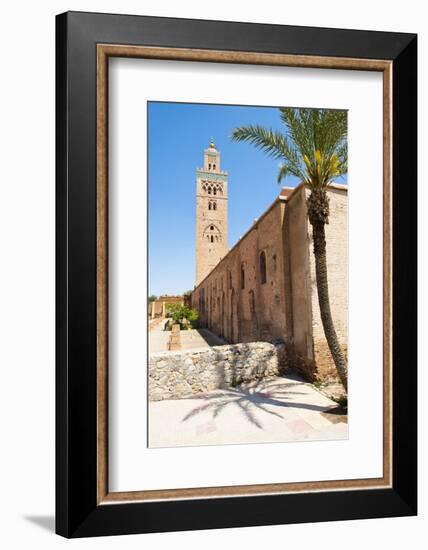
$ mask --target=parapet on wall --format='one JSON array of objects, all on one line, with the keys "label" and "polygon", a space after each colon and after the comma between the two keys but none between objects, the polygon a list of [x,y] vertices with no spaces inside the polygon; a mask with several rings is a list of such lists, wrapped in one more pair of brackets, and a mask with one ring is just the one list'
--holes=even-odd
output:
[{"label": "parapet on wall", "polygon": [[220,388],[233,386],[245,382],[250,382],[279,375],[287,369],[288,365],[286,347],[284,343],[274,344],[263,342],[254,342],[205,348],[198,351],[193,350],[178,352],[164,352],[150,355],[149,364],[149,401],[180,398]]}]

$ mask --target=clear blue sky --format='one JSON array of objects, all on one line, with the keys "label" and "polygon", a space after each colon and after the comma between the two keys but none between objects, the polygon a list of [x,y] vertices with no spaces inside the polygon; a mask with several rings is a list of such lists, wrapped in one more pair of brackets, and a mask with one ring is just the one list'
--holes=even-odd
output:
[{"label": "clear blue sky", "polygon": [[195,169],[203,165],[203,152],[212,137],[221,155],[221,169],[229,172],[228,202],[229,248],[233,246],[252,224],[255,218],[260,216],[275,199],[283,185],[294,186],[299,182],[294,178],[287,178],[278,186],[277,179],[279,161],[270,158],[250,144],[231,142],[230,135],[235,127],[252,123],[283,130],[278,109],[267,107],[253,107],[218,105],[148,102],[148,169],[149,199],[148,204],[149,252],[149,294],[181,294],[187,290],[193,289],[195,280],[195,232],[196,184]]}]

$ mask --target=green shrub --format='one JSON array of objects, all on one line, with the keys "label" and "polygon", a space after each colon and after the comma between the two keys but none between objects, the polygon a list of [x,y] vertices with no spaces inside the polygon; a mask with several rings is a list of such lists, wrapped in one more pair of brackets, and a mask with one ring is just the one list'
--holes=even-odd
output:
[{"label": "green shrub", "polygon": [[188,329],[188,323],[183,322],[186,320],[193,326],[197,326],[196,325],[198,318],[198,312],[195,310],[186,306],[179,304],[172,304],[167,306],[166,313],[166,317],[171,318],[174,322],[179,323],[182,329]]}]

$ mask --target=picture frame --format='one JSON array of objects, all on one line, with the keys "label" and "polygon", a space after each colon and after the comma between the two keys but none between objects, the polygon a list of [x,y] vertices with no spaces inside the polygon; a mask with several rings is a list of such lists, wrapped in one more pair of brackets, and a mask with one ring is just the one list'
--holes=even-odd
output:
[{"label": "picture frame", "polygon": [[[417,514],[417,348],[416,344],[417,304],[416,286],[417,154],[417,36],[413,34],[303,27],[73,12],[65,13],[56,17],[56,417],[56,533],[66,537],[78,537],[388,517]],[[383,439],[384,477],[377,479],[359,479],[248,486],[111,493],[108,487],[108,215],[108,60],[112,57],[141,57],[155,59],[351,70],[377,71],[383,73],[383,226],[384,230],[383,313]]]}]

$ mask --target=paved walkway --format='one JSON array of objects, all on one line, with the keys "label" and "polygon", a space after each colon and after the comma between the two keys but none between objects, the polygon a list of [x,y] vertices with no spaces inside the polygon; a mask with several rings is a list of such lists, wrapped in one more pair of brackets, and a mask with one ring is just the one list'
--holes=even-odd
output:
[{"label": "paved walkway", "polygon": [[348,439],[347,417],[337,413],[337,404],[294,375],[289,375],[271,380],[223,390],[216,390],[186,399],[158,401],[149,403],[149,447],[162,447],[277,442]]},{"label": "paved walkway", "polygon": [[165,319],[151,326],[151,330],[149,330],[149,354],[158,352],[167,351],[167,344],[169,340],[170,331],[164,331],[163,329],[167,319]]},{"label": "paved walkway", "polygon": [[[197,349],[226,344],[226,342],[208,330],[206,329],[191,329],[187,330],[181,330],[180,332],[181,350]],[[149,333],[149,354],[168,351],[167,346],[171,332],[163,330],[167,319],[165,319],[151,326]]]},{"label": "paved walkway", "polygon": [[181,342],[181,346],[183,350],[201,348],[214,346],[225,345],[226,343],[225,341],[207,329],[192,329],[188,330],[184,330],[180,331]]}]

